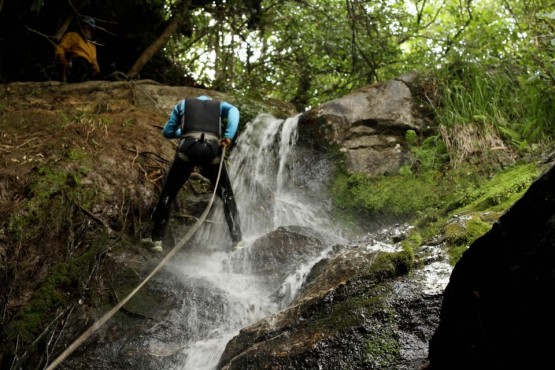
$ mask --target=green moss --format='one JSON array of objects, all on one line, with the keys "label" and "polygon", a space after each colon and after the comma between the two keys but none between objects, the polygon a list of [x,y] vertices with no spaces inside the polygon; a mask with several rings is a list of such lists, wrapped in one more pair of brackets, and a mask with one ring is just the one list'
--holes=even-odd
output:
[{"label": "green moss", "polygon": [[418,230],[419,229],[413,228],[415,229],[412,229],[401,243],[402,246],[405,251],[410,251],[408,252],[413,253],[414,250],[421,245],[423,240],[422,236]]},{"label": "green moss", "polygon": [[[85,188],[81,187],[81,179],[88,171],[86,167],[81,166],[77,169],[65,168],[61,169],[51,165],[46,165],[39,168],[30,178],[28,187],[32,205],[36,208],[41,208],[41,203],[57,195],[62,195],[76,203],[85,206],[89,205],[94,200],[99,201],[98,193],[93,188]],[[79,155],[73,159],[81,161],[88,157]]]},{"label": "green moss", "polygon": [[325,316],[311,324],[311,328],[318,330],[334,329],[332,331],[339,331],[344,330],[361,325],[365,322],[365,316],[369,317],[377,312],[383,313],[386,308],[385,295],[384,289],[392,289],[383,282],[393,279],[398,276],[408,273],[412,265],[414,258],[412,254],[406,251],[395,253],[379,252],[368,266],[360,270],[358,275],[353,279],[362,282],[372,288],[366,290],[365,296],[356,295],[351,298],[332,304]]},{"label": "green moss", "polygon": [[[450,257],[450,262],[454,265],[473,241],[487,232],[498,217],[520,198],[539,174],[539,169],[535,163],[516,165],[509,169],[496,174],[487,181],[482,180],[472,181],[473,186],[461,187],[455,193],[446,208],[445,217],[434,225],[427,225],[429,235],[436,235],[443,234],[447,242],[447,251]],[[454,215],[465,215],[470,219],[464,223],[452,222],[448,224],[446,220],[452,219]]]},{"label": "green moss", "polygon": [[498,173],[483,187],[470,191],[467,195],[469,202],[462,207],[461,211],[503,211],[507,209],[522,196],[531,184],[539,175],[539,169],[534,162],[529,164],[517,165],[508,170]]},{"label": "green moss", "polygon": [[379,369],[386,368],[397,361],[400,355],[400,346],[392,326],[386,323],[378,328],[376,328],[370,333],[370,337],[367,341],[366,362],[371,369]]},{"label": "green moss", "polygon": [[450,257],[451,264],[454,265],[460,258],[464,252],[475,240],[483,235],[491,229],[491,223],[482,221],[477,215],[473,215],[465,222],[453,222],[445,226],[443,234],[445,236],[447,245],[447,251]]},{"label": "green moss", "polygon": [[400,175],[373,177],[360,173],[349,175],[341,175],[336,178],[332,188],[334,205],[339,208],[351,210],[358,213],[362,212],[370,215],[393,216],[413,216],[441,202],[440,193],[437,188],[437,183],[433,173],[422,174],[411,176],[404,176]]},{"label": "green moss", "polygon": [[[500,215],[520,198],[539,174],[539,169],[534,163],[518,165],[498,173],[488,179],[480,175],[478,171],[467,168],[458,172],[454,172],[450,175],[456,185],[445,207],[439,212],[441,216],[434,219],[423,217],[416,222],[418,232],[423,236],[423,241],[443,234],[447,243],[447,251],[450,257],[450,262],[454,265],[472,242],[487,232]],[[464,222],[454,222],[453,219],[457,214],[469,219]]]},{"label": "green moss", "polygon": [[373,312],[382,311],[386,306],[383,298],[375,297],[354,297],[334,304],[330,308],[330,309],[324,317],[309,324],[310,329],[318,332],[328,330],[335,332],[339,332],[362,325],[365,321],[365,316],[370,316]]},{"label": "green moss", "polygon": [[79,149],[71,149],[68,153],[68,158],[73,161],[80,161],[88,157],[88,153],[86,151]]},{"label": "green moss", "polygon": [[38,287],[30,301],[13,318],[8,324],[5,329],[6,338],[10,341],[15,341],[19,339],[19,343],[28,344],[38,337],[40,333],[49,322],[54,319],[56,313],[68,306],[72,300],[83,295],[85,290],[91,268],[97,260],[98,256],[106,246],[108,238],[108,234],[102,234],[85,253],[64,263],[60,263],[51,268],[47,277]]},{"label": "green moss", "polygon": [[[408,216],[416,226],[402,243],[404,249],[411,253],[424,242],[444,233],[449,243],[448,250],[452,264],[456,262],[467,247],[478,237],[484,234],[503,212],[519,199],[540,173],[536,164],[530,163],[515,166],[491,176],[487,169],[472,167],[468,165],[461,166],[458,170],[440,173],[429,171],[423,174],[371,177],[363,174],[339,175],[333,185],[334,205],[345,213],[368,217],[401,216]],[[455,224],[446,224],[456,215],[473,215],[470,221],[458,230]],[[411,140],[416,139],[408,135]]]},{"label": "green moss", "polygon": [[373,277],[378,282],[388,279],[392,279],[398,276],[406,274],[412,268],[414,261],[414,255],[412,250],[402,250],[404,251],[393,253],[379,253],[373,261],[368,275]]},{"label": "green moss", "polygon": [[68,184],[75,183],[76,179],[74,175],[64,171],[60,171],[50,167],[41,167],[36,171],[35,175],[30,178],[29,188],[30,190],[30,195],[42,199],[48,199],[54,194],[58,193]]},{"label": "green moss", "polygon": [[61,238],[61,242],[67,238],[66,232],[74,226],[72,223],[77,204],[87,208],[101,198],[93,188],[83,188],[80,184],[81,172],[57,169],[49,166],[40,167],[30,178],[27,191],[27,201],[8,217],[7,231],[13,240],[21,240],[23,245],[36,245],[41,239]]},{"label": "green moss", "polygon": [[[30,273],[29,269],[34,266],[30,261],[39,254],[44,254],[44,260],[54,265],[39,266],[42,280],[42,271],[47,274],[42,281],[18,281],[6,282],[16,289],[28,290],[33,288],[33,295],[23,308],[14,315],[3,329],[8,342],[24,344],[35,339],[59,311],[67,307],[70,300],[75,298],[75,294],[82,294],[92,265],[106,242],[105,236],[92,238],[82,234],[82,230],[76,231],[82,223],[82,213],[77,210],[77,205],[93,204],[99,198],[93,188],[84,188],[80,185],[81,171],[68,168],[61,169],[49,164],[39,168],[30,176],[27,188],[27,200],[14,212],[8,217],[6,231],[10,240],[15,241],[23,248],[18,252],[18,260],[6,268],[19,271],[14,275]],[[63,262],[54,262],[66,257],[65,249],[72,247],[72,255],[78,256]],[[74,248],[79,237],[79,251]]]}]

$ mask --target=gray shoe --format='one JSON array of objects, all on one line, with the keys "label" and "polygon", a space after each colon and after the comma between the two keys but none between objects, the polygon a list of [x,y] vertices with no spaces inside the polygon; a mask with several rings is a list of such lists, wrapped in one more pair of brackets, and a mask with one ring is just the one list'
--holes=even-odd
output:
[{"label": "gray shoe", "polygon": [[154,241],[150,238],[144,238],[146,239],[141,239],[141,243],[146,245],[149,249],[150,251],[154,252],[159,253],[163,252],[162,241]]}]

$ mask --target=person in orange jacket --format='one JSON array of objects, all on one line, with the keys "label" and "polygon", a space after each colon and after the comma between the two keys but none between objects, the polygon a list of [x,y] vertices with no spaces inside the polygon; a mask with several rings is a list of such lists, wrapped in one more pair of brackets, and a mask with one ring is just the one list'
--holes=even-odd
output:
[{"label": "person in orange jacket", "polygon": [[100,69],[97,60],[96,46],[91,40],[96,27],[96,23],[93,17],[85,16],[80,19],[79,23],[80,33],[71,31],[66,33],[58,44],[56,45],[55,52],[56,59],[60,64],[62,68],[62,80],[65,82],[81,82],[89,80],[100,72]]}]

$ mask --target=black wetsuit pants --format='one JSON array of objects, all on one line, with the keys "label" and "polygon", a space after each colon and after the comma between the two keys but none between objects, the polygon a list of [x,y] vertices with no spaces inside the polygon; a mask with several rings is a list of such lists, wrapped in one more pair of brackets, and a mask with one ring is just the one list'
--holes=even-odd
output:
[{"label": "black wetsuit pants", "polygon": [[92,79],[93,77],[92,69],[92,65],[84,58],[80,57],[76,57],[71,60],[71,67],[68,72],[67,82],[75,83],[88,81]]},{"label": "black wetsuit pants", "polygon": [[[183,160],[176,155],[167,175],[156,207],[152,215],[153,226],[152,235],[152,240],[162,240],[164,236],[171,210],[171,206],[179,191],[191,174],[195,166],[192,162]],[[216,192],[218,196],[223,202],[225,218],[229,229],[231,238],[234,243],[241,241],[242,237],[239,222],[238,212],[229,177],[226,168],[225,161],[223,164],[219,183],[216,184],[220,162],[217,158],[209,164],[199,167],[203,176],[210,180],[213,186],[217,186]]]}]

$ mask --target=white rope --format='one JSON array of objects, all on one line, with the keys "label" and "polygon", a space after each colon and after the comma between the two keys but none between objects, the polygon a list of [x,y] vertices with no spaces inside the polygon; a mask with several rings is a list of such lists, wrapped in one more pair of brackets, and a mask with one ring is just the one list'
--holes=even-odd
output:
[{"label": "white rope", "polygon": [[224,145],[223,149],[217,178],[213,193],[209,203],[203,213],[194,225],[187,233],[160,262],[152,271],[132,292],[109,311],[104,316],[98,320],[78,338],[47,367],[46,370],[52,370],[62,362],[76,349],[94,333],[116,314],[118,310],[126,304],[169,260],[171,258],[181,249],[197,230],[206,218],[214,201],[220,178],[225,156],[226,148]]}]

